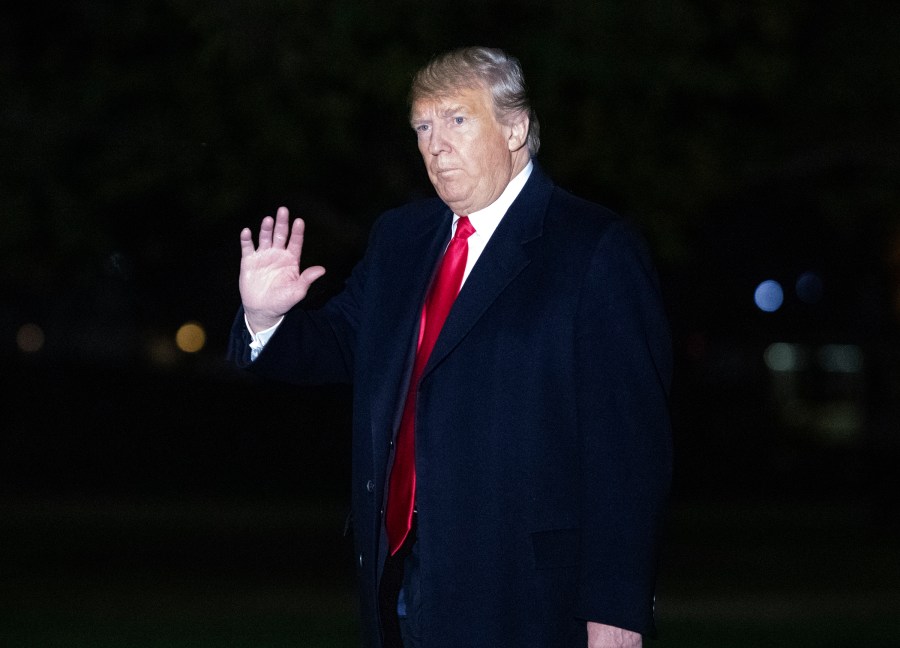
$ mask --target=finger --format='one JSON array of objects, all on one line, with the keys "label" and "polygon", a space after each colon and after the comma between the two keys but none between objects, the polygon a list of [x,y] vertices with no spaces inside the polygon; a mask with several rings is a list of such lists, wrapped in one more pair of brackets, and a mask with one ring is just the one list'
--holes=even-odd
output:
[{"label": "finger", "polygon": [[311,284],[326,273],[326,269],[322,266],[310,266],[303,271],[300,276],[301,281],[306,283],[308,289]]},{"label": "finger", "polygon": [[251,230],[248,228],[244,228],[240,234],[240,245],[242,258],[253,254],[255,251]]},{"label": "finger", "polygon": [[285,247],[287,241],[289,228],[289,211],[286,207],[282,206],[277,209],[276,214],[274,228],[273,245],[280,247]]},{"label": "finger", "polygon": [[296,218],[292,225],[290,238],[287,245],[287,249],[293,256],[297,258],[298,262],[301,256],[305,233],[305,223],[302,218]]},{"label": "finger", "polygon": [[274,224],[274,219],[270,216],[265,216],[262,221],[260,227],[258,249],[261,250],[265,250],[271,248],[272,244]]}]

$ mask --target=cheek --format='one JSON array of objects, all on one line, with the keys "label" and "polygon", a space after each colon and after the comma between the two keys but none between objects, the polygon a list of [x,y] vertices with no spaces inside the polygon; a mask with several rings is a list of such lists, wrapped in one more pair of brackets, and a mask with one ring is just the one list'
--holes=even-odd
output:
[{"label": "cheek", "polygon": [[506,151],[504,147],[494,144],[495,145],[481,147],[480,158],[482,166],[485,172],[489,174],[493,174],[504,167],[506,159]]},{"label": "cheek", "polygon": [[486,140],[481,140],[471,144],[468,150],[468,157],[471,163],[483,170],[488,170],[497,163],[496,162],[500,156],[497,147],[493,142]]}]

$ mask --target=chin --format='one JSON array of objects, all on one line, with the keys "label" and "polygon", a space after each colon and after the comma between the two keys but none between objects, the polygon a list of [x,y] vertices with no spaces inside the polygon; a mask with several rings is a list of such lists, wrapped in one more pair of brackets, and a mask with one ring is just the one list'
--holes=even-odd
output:
[{"label": "chin", "polygon": [[449,206],[458,205],[460,204],[460,198],[457,198],[455,194],[444,191],[437,189],[437,193],[440,198],[444,202]]}]

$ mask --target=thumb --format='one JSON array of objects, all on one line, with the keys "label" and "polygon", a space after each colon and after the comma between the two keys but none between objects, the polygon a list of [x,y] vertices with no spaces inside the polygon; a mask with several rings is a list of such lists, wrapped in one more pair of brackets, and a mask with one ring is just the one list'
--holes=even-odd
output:
[{"label": "thumb", "polygon": [[310,285],[326,273],[326,269],[322,266],[310,266],[304,270],[300,275],[301,281],[307,284],[307,288]]}]

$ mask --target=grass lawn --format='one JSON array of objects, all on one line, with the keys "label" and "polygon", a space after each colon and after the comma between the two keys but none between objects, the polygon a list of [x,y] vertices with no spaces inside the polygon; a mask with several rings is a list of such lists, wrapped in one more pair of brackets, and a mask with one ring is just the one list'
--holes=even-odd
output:
[{"label": "grass lawn", "polygon": [[[342,504],[247,501],[185,501],[96,498],[4,498],[0,503],[0,647],[171,648],[350,648],[359,645],[350,540],[342,535],[344,512]],[[658,596],[659,640],[647,644],[667,648],[900,647],[900,533],[879,523],[878,512],[858,504],[825,505],[798,502],[726,504],[680,502],[673,507]]]}]

